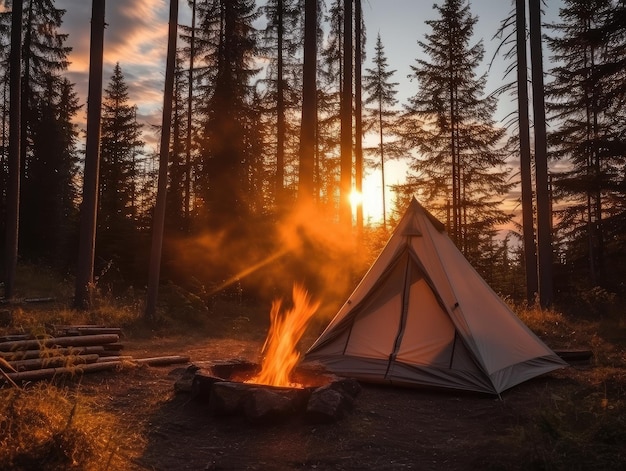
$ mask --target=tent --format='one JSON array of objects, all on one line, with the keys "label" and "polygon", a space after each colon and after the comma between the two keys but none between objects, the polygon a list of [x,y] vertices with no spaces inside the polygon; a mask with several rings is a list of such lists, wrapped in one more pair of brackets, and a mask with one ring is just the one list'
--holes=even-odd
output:
[{"label": "tent", "polygon": [[304,363],[317,362],[334,373],[368,382],[456,389],[497,394],[526,380],[565,366],[565,362],[541,341],[494,292],[464,257],[444,231],[444,227],[414,199],[383,250],[354,291],[327,327],[306,353]]}]

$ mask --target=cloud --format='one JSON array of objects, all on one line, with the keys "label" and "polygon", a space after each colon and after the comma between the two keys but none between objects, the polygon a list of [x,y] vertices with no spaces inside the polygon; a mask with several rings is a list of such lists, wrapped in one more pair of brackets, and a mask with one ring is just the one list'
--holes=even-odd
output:
[{"label": "cloud", "polygon": [[[103,87],[109,83],[115,64],[119,63],[128,86],[130,103],[138,106],[138,121],[145,125],[145,139],[149,147],[155,146],[158,139],[151,126],[160,124],[163,95],[165,65],[167,46],[169,4],[168,0],[150,0],[122,1],[108,1],[105,8],[105,17],[106,27],[104,41]],[[75,85],[82,104],[87,102],[92,7],[90,2],[78,2],[74,0],[57,0],[57,7],[66,10],[60,32],[68,34],[67,45],[73,48],[69,58],[71,63],[66,74]],[[81,113],[78,119],[80,126],[85,128],[85,113]]]}]

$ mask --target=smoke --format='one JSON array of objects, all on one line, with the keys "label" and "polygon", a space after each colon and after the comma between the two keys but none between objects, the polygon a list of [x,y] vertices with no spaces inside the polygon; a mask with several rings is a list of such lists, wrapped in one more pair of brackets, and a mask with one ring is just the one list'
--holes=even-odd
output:
[{"label": "smoke", "polygon": [[201,236],[171,240],[166,244],[164,266],[174,280],[183,279],[201,283],[209,296],[219,296],[242,288],[244,297],[264,304],[276,298],[288,298],[294,283],[302,284],[312,296],[322,302],[319,312],[321,316],[334,314],[358,281],[358,277],[367,267],[368,256],[359,256],[355,238],[350,229],[342,227],[325,214],[310,205],[298,205],[280,221],[252,217],[244,223],[218,231],[205,231]]}]

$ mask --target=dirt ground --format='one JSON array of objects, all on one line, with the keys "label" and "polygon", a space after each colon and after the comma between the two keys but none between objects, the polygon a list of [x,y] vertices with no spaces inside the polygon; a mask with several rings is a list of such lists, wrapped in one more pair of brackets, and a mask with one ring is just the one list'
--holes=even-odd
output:
[{"label": "dirt ground", "polygon": [[[309,424],[296,417],[276,425],[251,425],[240,417],[215,418],[211,416],[207,405],[191,399],[188,393],[174,393],[174,382],[180,376],[181,366],[128,368],[118,372],[105,372],[85,376],[80,385],[81,393],[95,402],[97,408],[114,414],[121,419],[119,445],[110,468],[136,470],[364,470],[475,470],[590,469],[585,465],[592,457],[572,458],[568,467],[559,467],[549,456],[556,445],[536,446],[541,437],[528,436],[536,428],[531,425],[543,414],[553,414],[568,397],[595,393],[584,377],[590,367],[559,371],[524,383],[504,393],[501,398],[485,395],[397,388],[365,385],[356,400],[354,409],[348,416],[333,424],[317,425]],[[235,358],[257,359],[262,342],[222,338],[205,341],[174,340],[126,341],[125,353],[137,358],[157,355],[186,354],[195,362]],[[596,469],[620,469],[617,464],[626,459],[623,441],[609,452],[610,457]]]}]

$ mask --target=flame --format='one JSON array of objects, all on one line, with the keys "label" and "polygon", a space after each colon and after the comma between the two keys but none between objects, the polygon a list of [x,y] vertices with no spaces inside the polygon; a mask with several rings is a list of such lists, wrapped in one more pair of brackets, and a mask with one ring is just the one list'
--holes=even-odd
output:
[{"label": "flame", "polygon": [[263,348],[263,357],[260,374],[245,382],[252,383],[288,387],[301,387],[301,385],[291,382],[290,377],[299,360],[301,354],[295,349],[298,342],[304,333],[308,322],[319,306],[319,302],[312,303],[306,290],[298,284],[293,285],[293,307],[281,315],[282,299],[273,301],[270,314],[270,327]]}]

